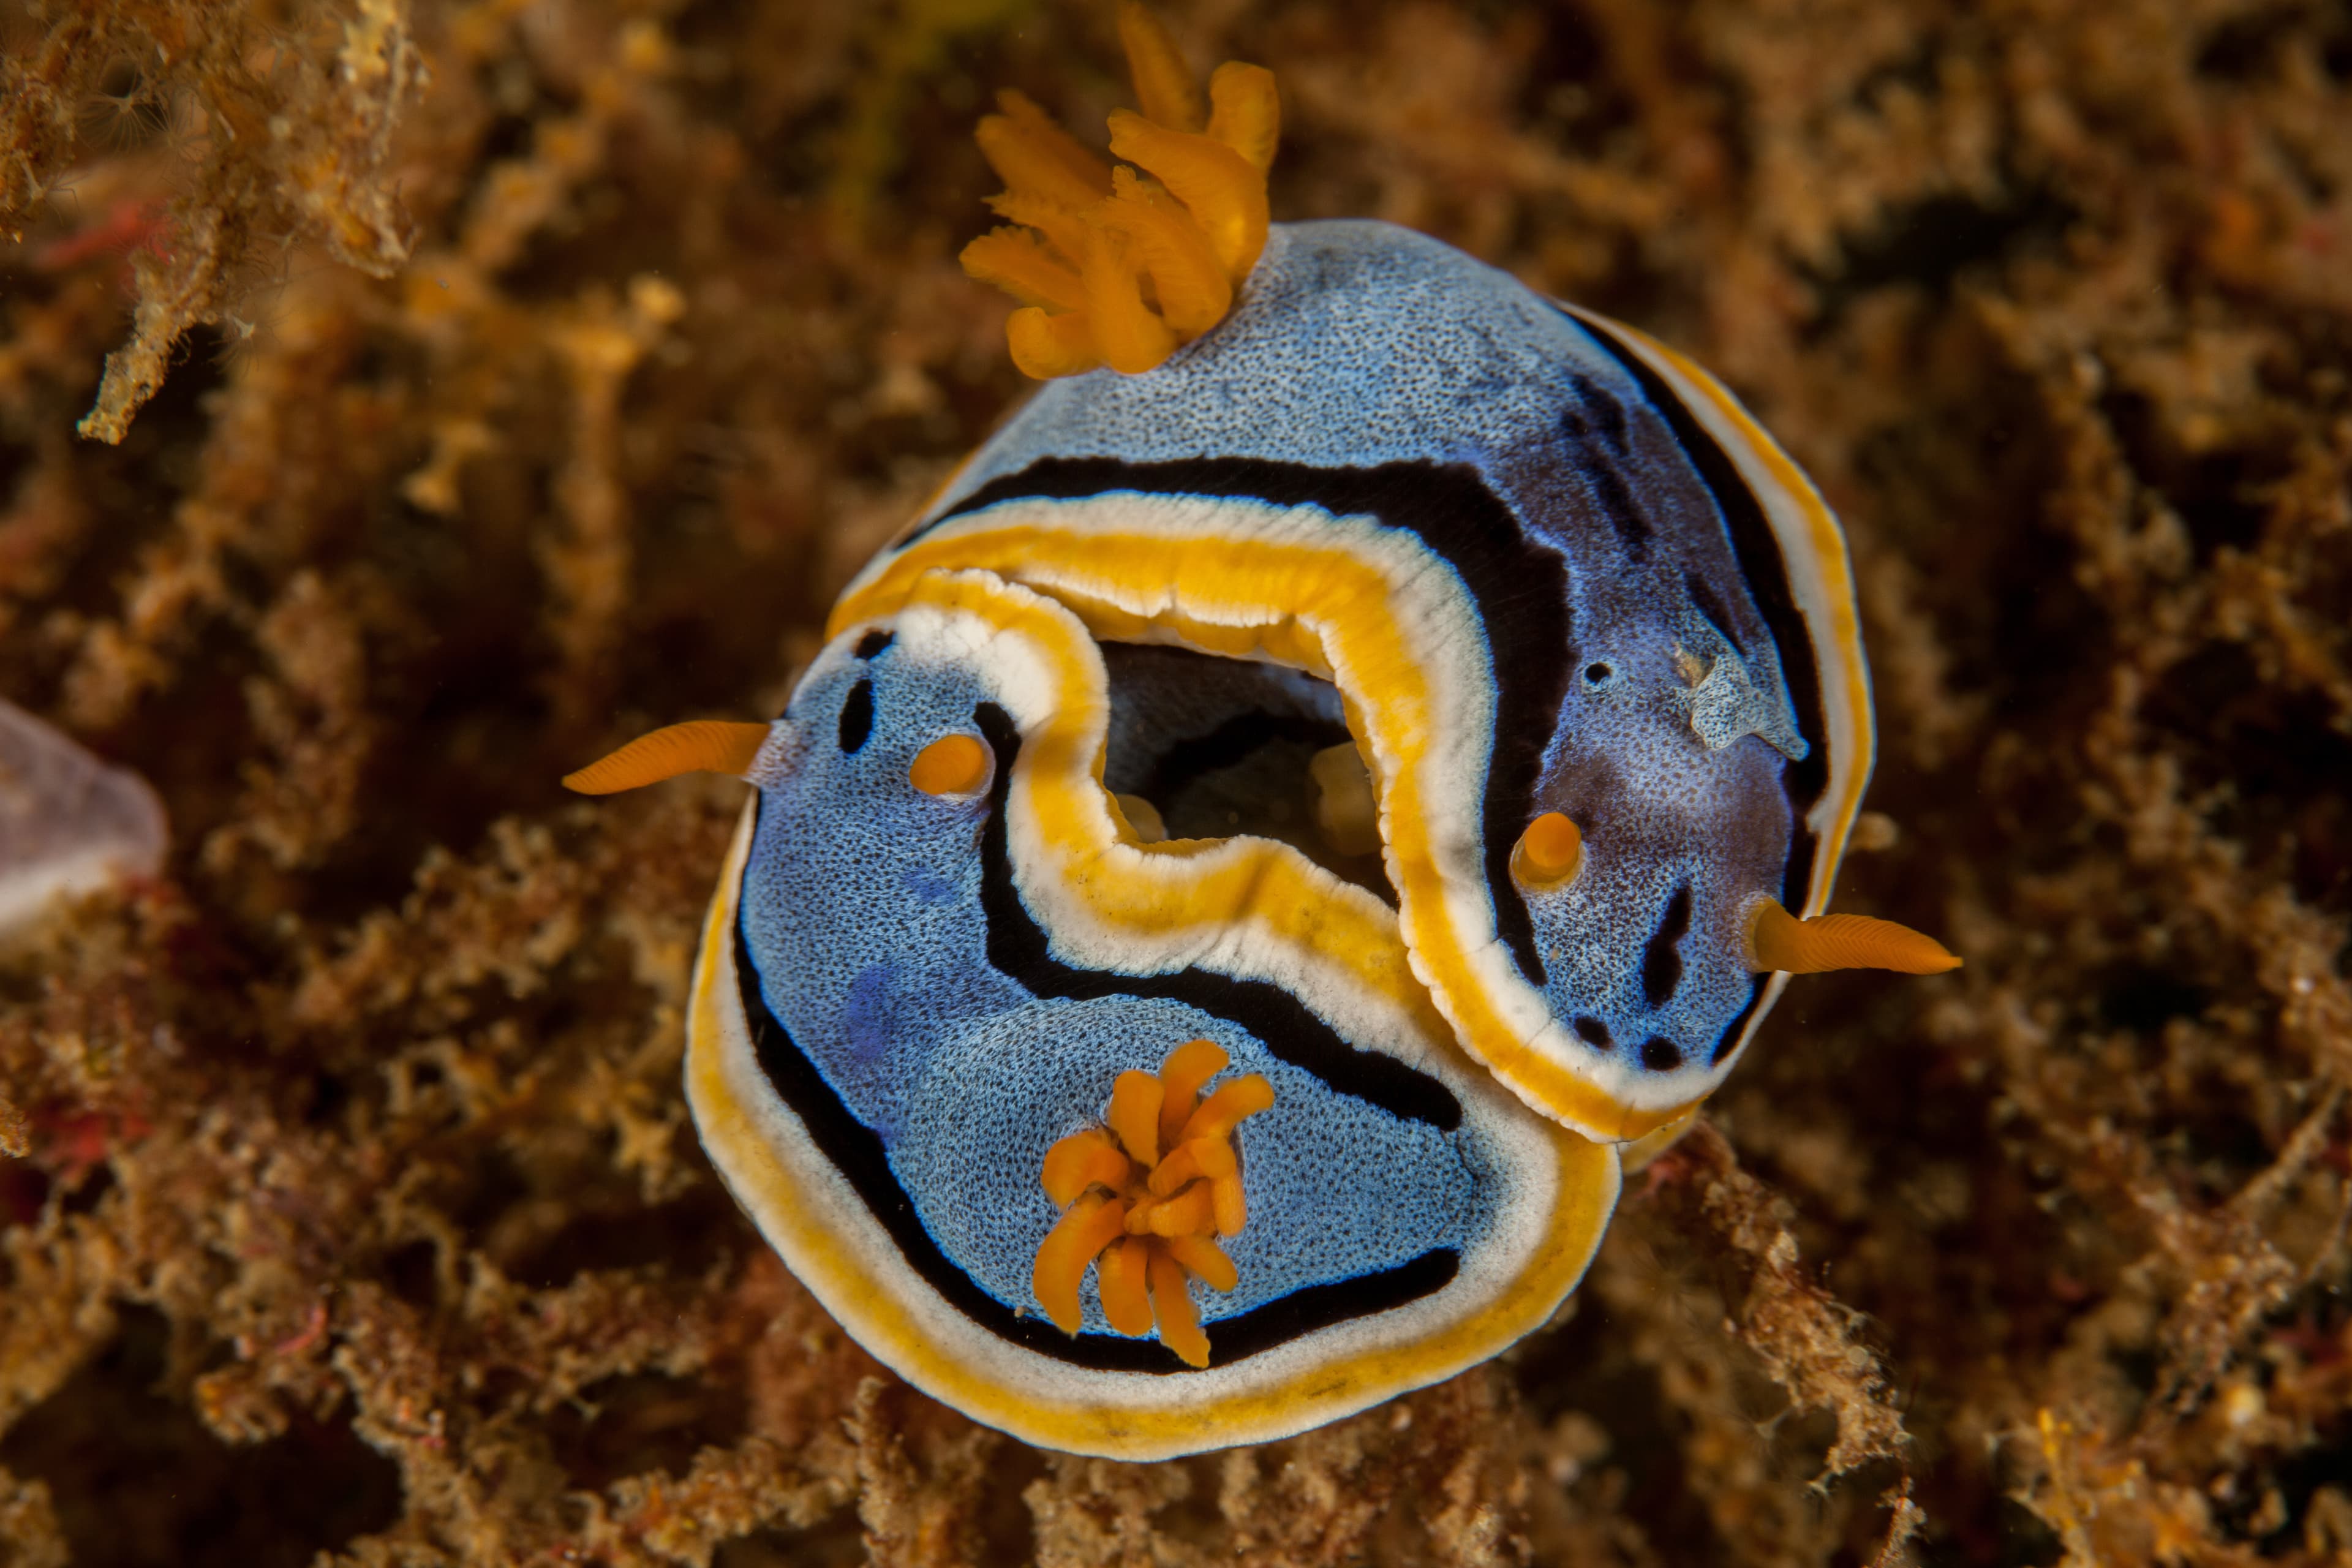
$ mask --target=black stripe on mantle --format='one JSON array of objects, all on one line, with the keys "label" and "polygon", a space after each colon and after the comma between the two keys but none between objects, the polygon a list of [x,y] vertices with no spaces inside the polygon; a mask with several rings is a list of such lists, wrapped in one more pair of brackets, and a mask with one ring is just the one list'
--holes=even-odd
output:
[{"label": "black stripe on mantle", "polygon": [[1162,462],[1133,462],[1113,458],[1046,458],[986,483],[909,537],[902,550],[949,521],[1011,500],[1083,499],[1110,493],[1253,500],[1273,507],[1317,506],[1337,517],[1364,517],[1412,534],[1461,578],[1484,630],[1496,699],[1481,820],[1486,875],[1497,932],[1527,982],[1540,990],[1547,978],[1529,913],[1509,869],[1511,850],[1530,817],[1545,746],[1554,731],[1576,663],[1566,563],[1558,552],[1529,538],[1507,506],[1470,465],[1414,461],[1330,468],[1255,458],[1208,458]]},{"label": "black stripe on mantle", "polygon": [[[1570,318],[1625,368],[1668,425],[1709,492],[1724,522],[1746,585],[1774,640],[1800,733],[1810,748],[1803,762],[1782,761],[1782,785],[1792,813],[1790,843],[1780,901],[1790,911],[1801,911],[1809,896],[1811,877],[1820,845],[1808,816],[1826,789],[1829,777],[1829,742],[1822,704],[1820,657],[1790,585],[1785,555],[1760,502],[1731,458],[1658,373],[1640,354],[1591,319],[1570,313]],[[1763,995],[1771,975],[1758,973],[1747,1005],[1732,1019],[1717,1042],[1709,1064],[1718,1060],[1739,1038]]]},{"label": "black stripe on mantle", "polygon": [[1459,1100],[1442,1081],[1394,1058],[1350,1046],[1322,1018],[1283,988],[1268,981],[1234,977],[1194,966],[1171,973],[1138,975],[1081,969],[1053,958],[1049,940],[1021,898],[1011,869],[1005,808],[1021,739],[1010,715],[992,701],[976,708],[975,721],[994,753],[988,816],[982,832],[981,900],[986,924],[986,953],[992,965],[1035,995],[1079,1000],[1124,996],[1175,1000],[1235,1026],[1259,1039],[1275,1057],[1316,1077],[1335,1092],[1359,1099],[1401,1120],[1422,1121],[1445,1133],[1458,1130],[1463,1116]]},{"label": "black stripe on mantle", "polygon": [[[1040,1312],[1017,1312],[983,1289],[950,1260],[927,1229],[891,1166],[879,1135],[857,1119],[768,1006],[745,931],[741,899],[730,930],[739,994],[756,1060],[763,1075],[820,1152],[846,1180],[913,1271],[948,1304],[992,1335],[1042,1356],[1093,1371],[1171,1374],[1193,1371],[1156,1339],[1091,1333],[1067,1336]],[[1380,1273],[1303,1288],[1239,1316],[1205,1324],[1212,1366],[1227,1366],[1338,1322],[1389,1310],[1444,1289],[1459,1272],[1459,1254],[1453,1248],[1437,1248]]]}]

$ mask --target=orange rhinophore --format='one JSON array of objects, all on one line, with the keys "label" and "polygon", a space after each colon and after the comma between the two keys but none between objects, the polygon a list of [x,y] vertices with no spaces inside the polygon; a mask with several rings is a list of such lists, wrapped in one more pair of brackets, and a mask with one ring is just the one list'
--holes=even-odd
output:
[{"label": "orange rhinophore", "polygon": [[1963,961],[1931,937],[1895,922],[1862,915],[1829,913],[1799,921],[1774,900],[1759,901],[1749,928],[1750,963],[1755,971],[1810,973],[1860,968],[1880,969],[1915,974],[1942,973],[1959,967]]},{"label": "orange rhinophore", "polygon": [[982,742],[971,735],[959,733],[947,736],[926,746],[910,765],[908,781],[919,791],[932,795],[969,794],[979,787],[989,773],[989,754]]},{"label": "orange rhinophore", "polygon": [[1582,863],[1583,851],[1581,833],[1575,823],[1563,813],[1553,811],[1537,817],[1524,831],[1514,850],[1513,869],[1522,881],[1549,888],[1571,880]]},{"label": "orange rhinophore", "polygon": [[585,767],[566,775],[562,782],[568,788],[583,794],[604,795],[633,789],[692,772],[702,771],[741,776],[749,770],[771,731],[766,724],[698,720],[668,726],[644,735]]}]

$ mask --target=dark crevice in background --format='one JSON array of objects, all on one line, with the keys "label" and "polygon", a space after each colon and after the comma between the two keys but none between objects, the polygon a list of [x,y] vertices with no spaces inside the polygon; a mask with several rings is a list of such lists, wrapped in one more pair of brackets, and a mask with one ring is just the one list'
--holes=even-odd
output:
[{"label": "dark crevice in background", "polygon": [[317,1554],[391,1526],[401,1514],[402,1488],[398,1468],[362,1442],[345,1419],[320,1421],[297,1410],[284,1435],[248,1447],[226,1445],[198,1422],[183,1391],[164,1388],[171,1333],[164,1317],[148,1308],[124,1306],[114,1341],[0,1439],[0,1468],[45,1482],[78,1568],[306,1568]]},{"label": "dark crevice in background", "polygon": [[1815,337],[1827,331],[1860,296],[1884,287],[1906,283],[1937,295],[1948,290],[1964,271],[2053,243],[2077,214],[2047,188],[2029,184],[2010,189],[2002,200],[1989,202],[1959,194],[1935,196],[1887,211],[1869,231],[1843,236],[1837,262],[1803,273],[1817,290],[1818,306],[1809,331]]}]

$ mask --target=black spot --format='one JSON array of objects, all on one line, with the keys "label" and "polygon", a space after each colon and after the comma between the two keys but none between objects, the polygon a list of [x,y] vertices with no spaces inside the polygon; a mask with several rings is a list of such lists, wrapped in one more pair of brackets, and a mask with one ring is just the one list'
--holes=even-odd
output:
[{"label": "black spot", "polygon": [[743,1384],[732,1378],[702,1380],[640,1371],[599,1380],[551,1412],[541,1426],[558,1464],[573,1486],[600,1489],[626,1476],[655,1470],[683,1478],[701,1447],[731,1447],[745,1432],[750,1404]]},{"label": "black spot", "polygon": [[[1685,884],[1676,888],[1645,950],[1642,976],[1645,998],[1653,1009],[1663,1005],[1675,993],[1685,967],[1677,945],[1688,928],[1692,900],[1690,886]],[[1645,1061],[1651,1047],[1644,1046]]]},{"label": "black spot", "polygon": [[[1998,1536],[1993,1543],[1996,1553],[1990,1560],[2003,1568],[2054,1568],[2067,1554],[2063,1538],[2037,1514],[2013,1498],[2001,1499],[1995,1521]],[[2252,1488],[2244,1502],[2249,1514],[2255,1504]]]},{"label": "black spot", "polygon": [[867,632],[859,641],[854,650],[855,657],[862,660],[870,660],[889,647],[895,637],[894,633],[877,628]]},{"label": "black spot", "polygon": [[1588,683],[1599,685],[1611,679],[1614,674],[1613,668],[1605,662],[1594,662],[1584,668],[1583,676]]},{"label": "black spot", "polygon": [[2252,82],[2274,74],[2281,47],[2311,20],[2302,6],[2286,5],[2257,11],[2225,22],[2210,34],[2195,58],[2195,70],[2200,75],[2237,83]]},{"label": "black spot", "polygon": [[2282,463],[2266,454],[2233,447],[2200,452],[2175,437],[2172,424],[2150,395],[2116,388],[2097,400],[2126,461],[2142,480],[2161,494],[2186,529],[2200,562],[2209,561],[2219,548],[2249,549],[2259,540],[2269,515],[2266,488],[2284,476]]},{"label": "black spot", "polygon": [[1580,1016],[1572,1022],[1576,1033],[1587,1042],[1601,1049],[1612,1048],[1612,1037],[1605,1023],[1599,1018],[1588,1016]]},{"label": "black spot", "polygon": [[401,1471],[341,1422],[322,1421],[297,1405],[283,1434],[265,1441],[232,1447],[207,1429],[184,1399],[168,1396],[175,1334],[160,1313],[125,1302],[117,1310],[115,1338],[45,1399],[21,1414],[0,1443],[0,1465],[46,1490],[66,1548],[53,1560],[146,1568],[303,1568],[322,1554],[340,1554],[351,1541],[392,1528],[403,1512]]},{"label": "black spot", "polygon": [[870,736],[875,710],[872,681],[861,679],[852,688],[844,704],[839,717],[838,734],[840,750],[845,754],[854,753],[861,749]]},{"label": "black spot", "polygon": [[535,121],[528,114],[500,114],[491,121],[479,143],[480,156],[500,162],[524,156],[530,152],[533,142]]},{"label": "black spot", "polygon": [[1654,534],[1650,520],[1616,468],[1603,458],[1589,453],[1587,461],[1578,469],[1592,486],[1596,500],[1604,517],[1617,535],[1628,556],[1637,561],[1645,559]]},{"label": "black spot", "polygon": [[1641,1052],[1642,1065],[1648,1070],[1658,1072],[1671,1071],[1682,1065],[1682,1053],[1674,1043],[1663,1037],[1654,1036],[1643,1043]]},{"label": "black spot", "polygon": [[[2315,1432],[2311,1446],[2273,1458],[2265,1465],[2269,1487],[2244,1489],[2217,1511],[2242,1534],[2262,1543],[2263,1561],[2288,1557],[2314,1520],[2314,1501],[2326,1506],[2321,1491],[2341,1485],[2342,1478],[2352,1471],[2352,1430],[2337,1423]],[[2271,1513],[2269,1500],[2273,1497],[2285,1507],[2273,1517],[2278,1521],[2265,1534],[2256,1535],[2254,1526],[2257,1512]],[[2063,1553],[2053,1552],[2047,1561],[2055,1563]]]},{"label": "black spot", "polygon": [[1568,382],[1580,401],[1564,411],[1561,421],[1563,428],[1571,437],[1582,440],[1597,435],[1622,457],[1629,453],[1628,424],[1622,402],[1589,377],[1573,374]]}]

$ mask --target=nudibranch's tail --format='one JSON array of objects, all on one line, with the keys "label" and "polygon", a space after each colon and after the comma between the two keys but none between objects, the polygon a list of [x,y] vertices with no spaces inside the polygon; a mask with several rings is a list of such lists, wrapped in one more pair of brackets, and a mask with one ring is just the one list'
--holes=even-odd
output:
[{"label": "nudibranch's tail", "polygon": [[1941,973],[1960,967],[1963,961],[1931,937],[1892,921],[1852,914],[1824,914],[1800,921],[1776,901],[1766,898],[1758,904],[1748,930],[1750,965],[1759,972],[1818,973],[1856,968],[1873,968],[1916,974]]},{"label": "nudibranch's tail", "polygon": [[1279,137],[1278,99],[1272,74],[1260,67],[1228,61],[1213,72],[1205,106],[1164,25],[1135,0],[1126,0],[1119,26],[1142,113],[1117,110],[1108,117],[1111,153],[1136,167],[1116,166],[1082,146],[1016,90],[1001,94],[1002,113],[983,118],[977,132],[981,149],[1007,187],[991,205],[1013,225],[971,242],[961,257],[967,273],[1024,301],[1006,323],[1011,353],[1021,371],[1042,381],[1108,365],[1127,374],[1149,371],[1223,320],[1263,248],[1268,229],[1267,177]]},{"label": "nudibranch's tail", "polygon": [[604,795],[636,788],[691,772],[703,771],[742,776],[750,769],[771,731],[766,724],[701,720],[666,727],[638,738],[594,763],[563,777],[562,784],[578,794]]}]

